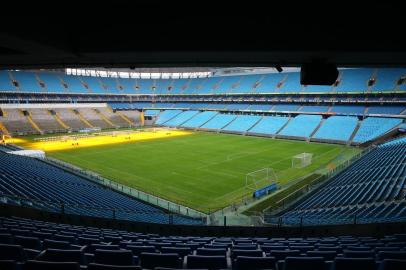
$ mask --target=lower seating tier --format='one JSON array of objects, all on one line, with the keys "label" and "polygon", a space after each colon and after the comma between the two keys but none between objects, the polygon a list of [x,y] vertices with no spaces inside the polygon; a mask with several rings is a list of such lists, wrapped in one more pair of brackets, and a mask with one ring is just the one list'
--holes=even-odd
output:
[{"label": "lower seating tier", "polygon": [[233,269],[237,270],[262,269],[281,269],[292,270],[301,269],[324,270],[334,269],[341,270],[400,270],[406,268],[406,234],[396,234],[379,237],[366,236],[308,237],[225,237],[161,235],[65,224],[40,221],[15,217],[11,218],[0,217],[0,266],[2,270],[17,269],[68,269],[110,270],[129,269]]}]

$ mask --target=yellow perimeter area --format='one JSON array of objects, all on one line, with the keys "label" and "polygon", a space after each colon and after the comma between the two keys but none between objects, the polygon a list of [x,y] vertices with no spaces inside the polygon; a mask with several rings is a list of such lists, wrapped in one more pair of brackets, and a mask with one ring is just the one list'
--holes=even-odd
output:
[{"label": "yellow perimeter area", "polygon": [[15,138],[7,139],[6,142],[15,144],[23,147],[26,149],[31,149],[42,150],[46,152],[69,150],[80,148],[92,147],[96,146],[118,144],[141,141],[189,135],[193,132],[181,130],[172,130],[160,129],[155,131],[143,131],[126,132],[120,133],[120,131],[104,134],[99,132],[96,136],[86,137],[75,137],[75,135],[70,135],[54,137],[48,139],[44,138],[41,141],[29,140],[22,138]]}]

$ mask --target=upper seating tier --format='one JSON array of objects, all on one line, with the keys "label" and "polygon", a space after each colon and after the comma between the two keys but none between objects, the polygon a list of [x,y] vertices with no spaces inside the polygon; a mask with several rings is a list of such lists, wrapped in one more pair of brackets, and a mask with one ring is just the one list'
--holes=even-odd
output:
[{"label": "upper seating tier", "polygon": [[[243,75],[187,79],[138,79],[79,76],[67,75],[63,73],[38,72],[18,71],[2,71],[0,75],[0,91],[43,92],[45,88],[52,92],[115,94],[230,94],[253,93],[302,93],[361,92],[406,91],[406,84],[398,84],[400,80],[406,73],[406,68],[388,69],[355,68],[353,69],[341,69],[338,86],[305,86],[300,84],[300,72],[294,72]],[[12,77],[18,82],[18,87],[13,86]],[[371,86],[367,86],[370,79],[374,82]],[[45,84],[40,86],[38,78]],[[66,88],[61,84],[66,83]]]}]

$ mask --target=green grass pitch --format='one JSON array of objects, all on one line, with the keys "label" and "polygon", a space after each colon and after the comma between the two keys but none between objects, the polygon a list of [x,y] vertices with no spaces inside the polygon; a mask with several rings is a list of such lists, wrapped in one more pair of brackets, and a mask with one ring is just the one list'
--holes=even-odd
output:
[{"label": "green grass pitch", "polygon": [[[279,184],[284,184],[293,179],[306,175],[319,168],[326,165],[338,156],[356,149],[342,146],[318,143],[310,143],[299,141],[280,140],[265,138],[204,132],[195,132],[190,135],[113,145],[109,145],[53,152],[48,154],[53,157],[71,163],[84,169],[93,171],[105,177],[128,186],[136,188],[207,213],[226,206],[253,193],[245,185],[245,177],[247,173],[260,169],[269,167],[274,169],[278,177]],[[291,168],[291,160],[293,156],[303,152],[313,153],[313,164],[303,169]]]}]

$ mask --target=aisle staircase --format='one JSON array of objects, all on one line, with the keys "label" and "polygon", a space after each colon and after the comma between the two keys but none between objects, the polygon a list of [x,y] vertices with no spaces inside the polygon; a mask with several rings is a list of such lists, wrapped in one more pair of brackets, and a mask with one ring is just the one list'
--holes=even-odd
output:
[{"label": "aisle staircase", "polygon": [[120,116],[120,117],[130,125],[133,126],[135,126],[135,123],[132,121],[125,115],[118,111],[115,112],[115,113]]},{"label": "aisle staircase", "polygon": [[80,120],[87,126],[91,128],[94,128],[94,126],[89,123],[79,111],[75,110],[72,109],[72,112],[79,117]]},{"label": "aisle staircase", "polygon": [[70,127],[64,123],[57,113],[58,112],[51,113],[51,111],[49,111],[49,112],[60,125],[65,129],[70,129]]},{"label": "aisle staircase", "polygon": [[310,140],[310,137],[311,139],[314,135],[320,128],[325,121],[326,119],[323,118],[313,131],[310,135],[308,139]]},{"label": "aisle staircase", "polygon": [[34,129],[41,134],[43,134],[43,132],[35,122],[32,117],[30,112],[27,116],[26,114],[26,116],[29,122]]},{"label": "aisle staircase", "polygon": [[264,116],[261,116],[259,120],[246,131],[245,134],[249,133],[251,129],[253,129],[257,124],[263,120]]},{"label": "aisle staircase", "polygon": [[280,133],[290,122],[290,121],[294,118],[290,116],[287,122],[275,133],[276,135]]},{"label": "aisle staircase", "polygon": [[96,109],[93,110],[99,115],[102,120],[103,120],[109,125],[114,128],[118,127],[112,123],[102,112]]},{"label": "aisle staircase", "polygon": [[352,142],[355,136],[361,125],[362,121],[363,120],[358,120],[357,124],[347,143],[347,145],[351,145]]}]

